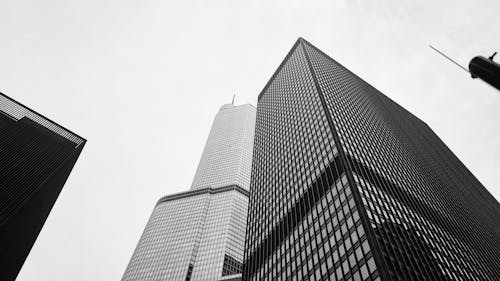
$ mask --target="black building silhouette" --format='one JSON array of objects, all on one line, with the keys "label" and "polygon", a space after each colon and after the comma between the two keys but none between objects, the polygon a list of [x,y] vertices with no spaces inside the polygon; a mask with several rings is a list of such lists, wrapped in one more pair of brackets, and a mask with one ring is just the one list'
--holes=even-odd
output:
[{"label": "black building silhouette", "polygon": [[303,39],[299,39],[280,65],[259,96],[257,113],[243,273],[244,280],[500,280],[500,205],[426,124],[312,45]]},{"label": "black building silhouette", "polygon": [[0,93],[0,280],[14,280],[19,272],[75,163],[86,141],[68,130]]}]

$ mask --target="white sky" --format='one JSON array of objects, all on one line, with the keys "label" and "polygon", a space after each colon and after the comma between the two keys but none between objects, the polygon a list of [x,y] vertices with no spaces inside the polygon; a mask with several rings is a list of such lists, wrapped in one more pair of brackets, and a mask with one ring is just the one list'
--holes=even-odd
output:
[{"label": "white sky", "polygon": [[479,54],[488,55],[500,48],[498,37],[500,1],[411,1],[407,0],[299,1],[129,1],[123,0],[47,1],[2,0],[0,6],[0,90],[86,138],[88,142],[19,275],[19,281],[116,280],[120,279],[157,199],[164,195],[188,190],[215,114],[222,104],[230,102],[233,94],[237,94],[236,103],[256,102],[256,97],[298,37],[302,36],[426,122],[495,196],[500,199],[500,92],[468,75],[428,48],[427,44],[433,44],[466,66],[472,57]]}]

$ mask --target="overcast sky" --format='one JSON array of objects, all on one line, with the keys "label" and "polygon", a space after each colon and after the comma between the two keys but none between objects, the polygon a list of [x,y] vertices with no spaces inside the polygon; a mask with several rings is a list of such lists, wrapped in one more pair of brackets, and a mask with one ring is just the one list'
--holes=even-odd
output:
[{"label": "overcast sky", "polygon": [[164,195],[188,190],[216,112],[236,94],[236,104],[247,103],[256,104],[257,96],[297,38],[302,36],[426,122],[477,177],[496,198],[500,198],[500,92],[478,80],[473,80],[463,71],[428,48],[431,43],[466,66],[472,57],[479,54],[488,56],[500,47],[499,1],[412,1],[406,0],[288,1],[129,1],[123,0],[44,1],[2,0],[0,6],[0,90],[86,138],[88,142],[19,275],[19,281],[120,280],[157,199]]}]

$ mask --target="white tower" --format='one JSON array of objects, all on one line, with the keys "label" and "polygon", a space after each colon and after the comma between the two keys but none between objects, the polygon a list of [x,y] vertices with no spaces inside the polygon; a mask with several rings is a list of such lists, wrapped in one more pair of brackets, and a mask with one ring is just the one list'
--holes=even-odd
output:
[{"label": "white tower", "polygon": [[256,112],[256,108],[250,104],[246,104],[238,106],[231,104],[226,104],[221,107],[215,118],[195,175],[191,188],[191,190],[195,190],[203,188],[216,188],[231,185],[237,185],[249,191],[255,124]]},{"label": "white tower", "polygon": [[158,201],[123,276],[122,281],[154,281],[158,280],[193,281],[241,280],[248,201],[256,112],[256,108],[249,104],[238,106],[228,104],[222,106],[215,118],[190,190],[186,192],[166,196]]}]

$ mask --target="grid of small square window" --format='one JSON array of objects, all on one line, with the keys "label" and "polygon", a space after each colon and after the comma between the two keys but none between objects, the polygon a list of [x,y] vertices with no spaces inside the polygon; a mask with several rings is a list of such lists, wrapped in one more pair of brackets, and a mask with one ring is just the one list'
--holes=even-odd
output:
[{"label": "grid of small square window", "polygon": [[242,263],[248,196],[235,188],[222,187],[222,188],[202,191],[198,191],[193,195],[188,191],[184,197],[168,200],[160,200],[153,212],[141,237],[122,279],[123,281],[174,280],[217,280],[222,276],[224,256],[229,255],[236,261]]},{"label": "grid of small square window", "polygon": [[[244,280],[359,280],[365,279],[402,280],[500,280],[500,270],[497,264],[500,259],[500,217],[498,203],[474,177],[427,125],[303,39],[299,39],[259,96],[243,276]],[[367,245],[367,250],[360,253],[361,259],[348,255],[336,262],[329,261],[330,254],[355,240],[349,234],[352,228],[340,225],[339,235],[333,224],[336,218],[355,226],[358,245]],[[335,198],[343,193],[349,202],[335,210]]]},{"label": "grid of small square window", "polygon": [[348,183],[338,158],[338,154],[333,137],[307,64],[303,48],[296,44],[263,92],[259,100],[256,125],[248,223],[246,241],[243,280],[341,280],[380,280],[373,255]]},{"label": "grid of small square window", "polygon": [[193,190],[210,187],[215,188],[231,185],[237,185],[249,191],[252,155],[255,124],[256,108],[249,104],[237,106],[230,104],[225,104],[217,113],[203,151],[191,188]]},{"label": "grid of small square window", "polygon": [[363,204],[382,253],[388,274],[395,280],[500,280],[500,269],[497,264],[500,259],[500,214],[497,202],[426,124],[313,46],[304,41],[304,46],[310,59],[311,65],[340,142],[356,179],[357,191],[363,198]]}]

